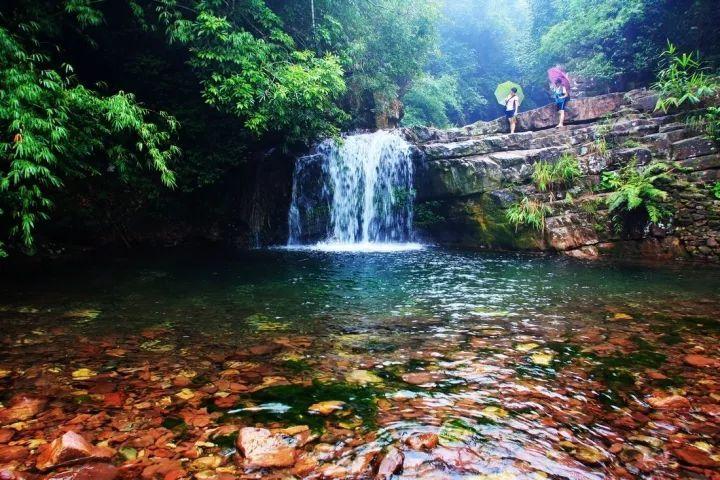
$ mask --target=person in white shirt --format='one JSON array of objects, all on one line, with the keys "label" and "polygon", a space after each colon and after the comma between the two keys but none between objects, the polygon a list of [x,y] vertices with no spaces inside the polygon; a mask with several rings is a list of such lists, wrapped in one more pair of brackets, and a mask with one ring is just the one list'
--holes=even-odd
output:
[{"label": "person in white shirt", "polygon": [[506,116],[509,122],[510,126],[510,133],[514,134],[516,129],[517,117],[518,112],[520,103],[520,99],[517,93],[517,88],[513,87],[510,94],[505,99]]}]

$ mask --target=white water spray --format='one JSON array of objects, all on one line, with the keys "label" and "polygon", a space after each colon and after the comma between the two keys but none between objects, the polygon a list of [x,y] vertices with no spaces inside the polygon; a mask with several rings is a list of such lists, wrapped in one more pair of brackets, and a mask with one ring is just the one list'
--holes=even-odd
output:
[{"label": "white water spray", "polygon": [[289,246],[298,247],[309,241],[320,241],[314,247],[325,250],[368,251],[408,250],[416,245],[406,243],[412,240],[413,192],[413,166],[409,144],[396,134],[381,131],[375,133],[350,136],[339,143],[329,140],[322,143],[314,155],[298,159],[294,173],[292,201],[289,216]]}]

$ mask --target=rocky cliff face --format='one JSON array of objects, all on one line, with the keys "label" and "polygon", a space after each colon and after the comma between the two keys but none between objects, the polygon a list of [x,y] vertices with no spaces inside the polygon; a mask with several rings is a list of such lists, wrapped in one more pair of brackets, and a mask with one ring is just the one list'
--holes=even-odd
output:
[{"label": "rocky cliff face", "polygon": [[[426,128],[402,129],[403,135],[416,146],[416,226],[423,236],[438,243],[481,248],[559,251],[574,257],[593,258],[604,256],[637,256],[657,258],[691,257],[716,261],[720,258],[720,202],[709,194],[708,186],[720,179],[720,157],[717,145],[689,129],[684,122],[687,112],[660,116],[653,112],[656,98],[650,91],[635,91],[571,100],[567,114],[568,127],[556,130],[556,113],[553,105],[522,113],[519,118],[519,133],[508,135],[505,118],[449,130]],[[605,194],[595,193],[601,172],[619,169],[634,158],[641,165],[657,161],[676,161],[683,169],[671,193],[672,218],[662,226],[652,225],[640,217],[630,229],[617,232],[603,201]],[[537,192],[531,181],[534,163],[540,160],[556,162],[566,152],[578,157],[584,177],[570,189],[557,191],[552,194]],[[516,230],[506,219],[506,209],[524,195],[545,201],[552,209],[544,233],[528,229]]]}]

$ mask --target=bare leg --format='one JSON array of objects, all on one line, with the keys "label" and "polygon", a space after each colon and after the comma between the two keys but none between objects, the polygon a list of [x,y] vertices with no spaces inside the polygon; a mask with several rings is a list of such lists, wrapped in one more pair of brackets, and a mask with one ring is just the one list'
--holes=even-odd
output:
[{"label": "bare leg", "polygon": [[564,110],[560,110],[559,113],[559,122],[558,127],[562,127],[564,126],[565,112]]},{"label": "bare leg", "polygon": [[514,116],[511,120],[510,118],[510,133],[513,134],[515,133],[516,125],[516,119]]}]

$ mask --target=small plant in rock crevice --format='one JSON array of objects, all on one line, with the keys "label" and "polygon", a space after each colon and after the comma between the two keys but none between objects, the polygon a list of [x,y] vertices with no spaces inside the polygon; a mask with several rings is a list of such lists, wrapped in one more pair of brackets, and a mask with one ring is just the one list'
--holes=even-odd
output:
[{"label": "small plant in rock crevice", "polygon": [[509,222],[514,226],[517,231],[520,226],[528,226],[540,231],[544,231],[546,226],[546,217],[553,212],[550,207],[544,203],[540,201],[533,200],[527,197],[523,197],[520,201],[510,206],[506,212],[506,216]]},{"label": "small plant in rock crevice", "polygon": [[720,143],[720,107],[710,107],[701,115],[694,115],[688,118],[687,122],[690,127],[697,132],[707,136],[716,143]]},{"label": "small plant in rock crevice", "polygon": [[714,197],[715,198],[720,200],[720,181],[713,184],[710,188],[711,192]]},{"label": "small plant in rock crevice", "polygon": [[577,159],[573,154],[565,153],[554,163],[543,161],[536,162],[533,166],[532,180],[539,191],[544,192],[549,191],[551,194],[555,188],[559,186],[569,187],[573,185],[577,179],[581,177],[582,173]]}]

